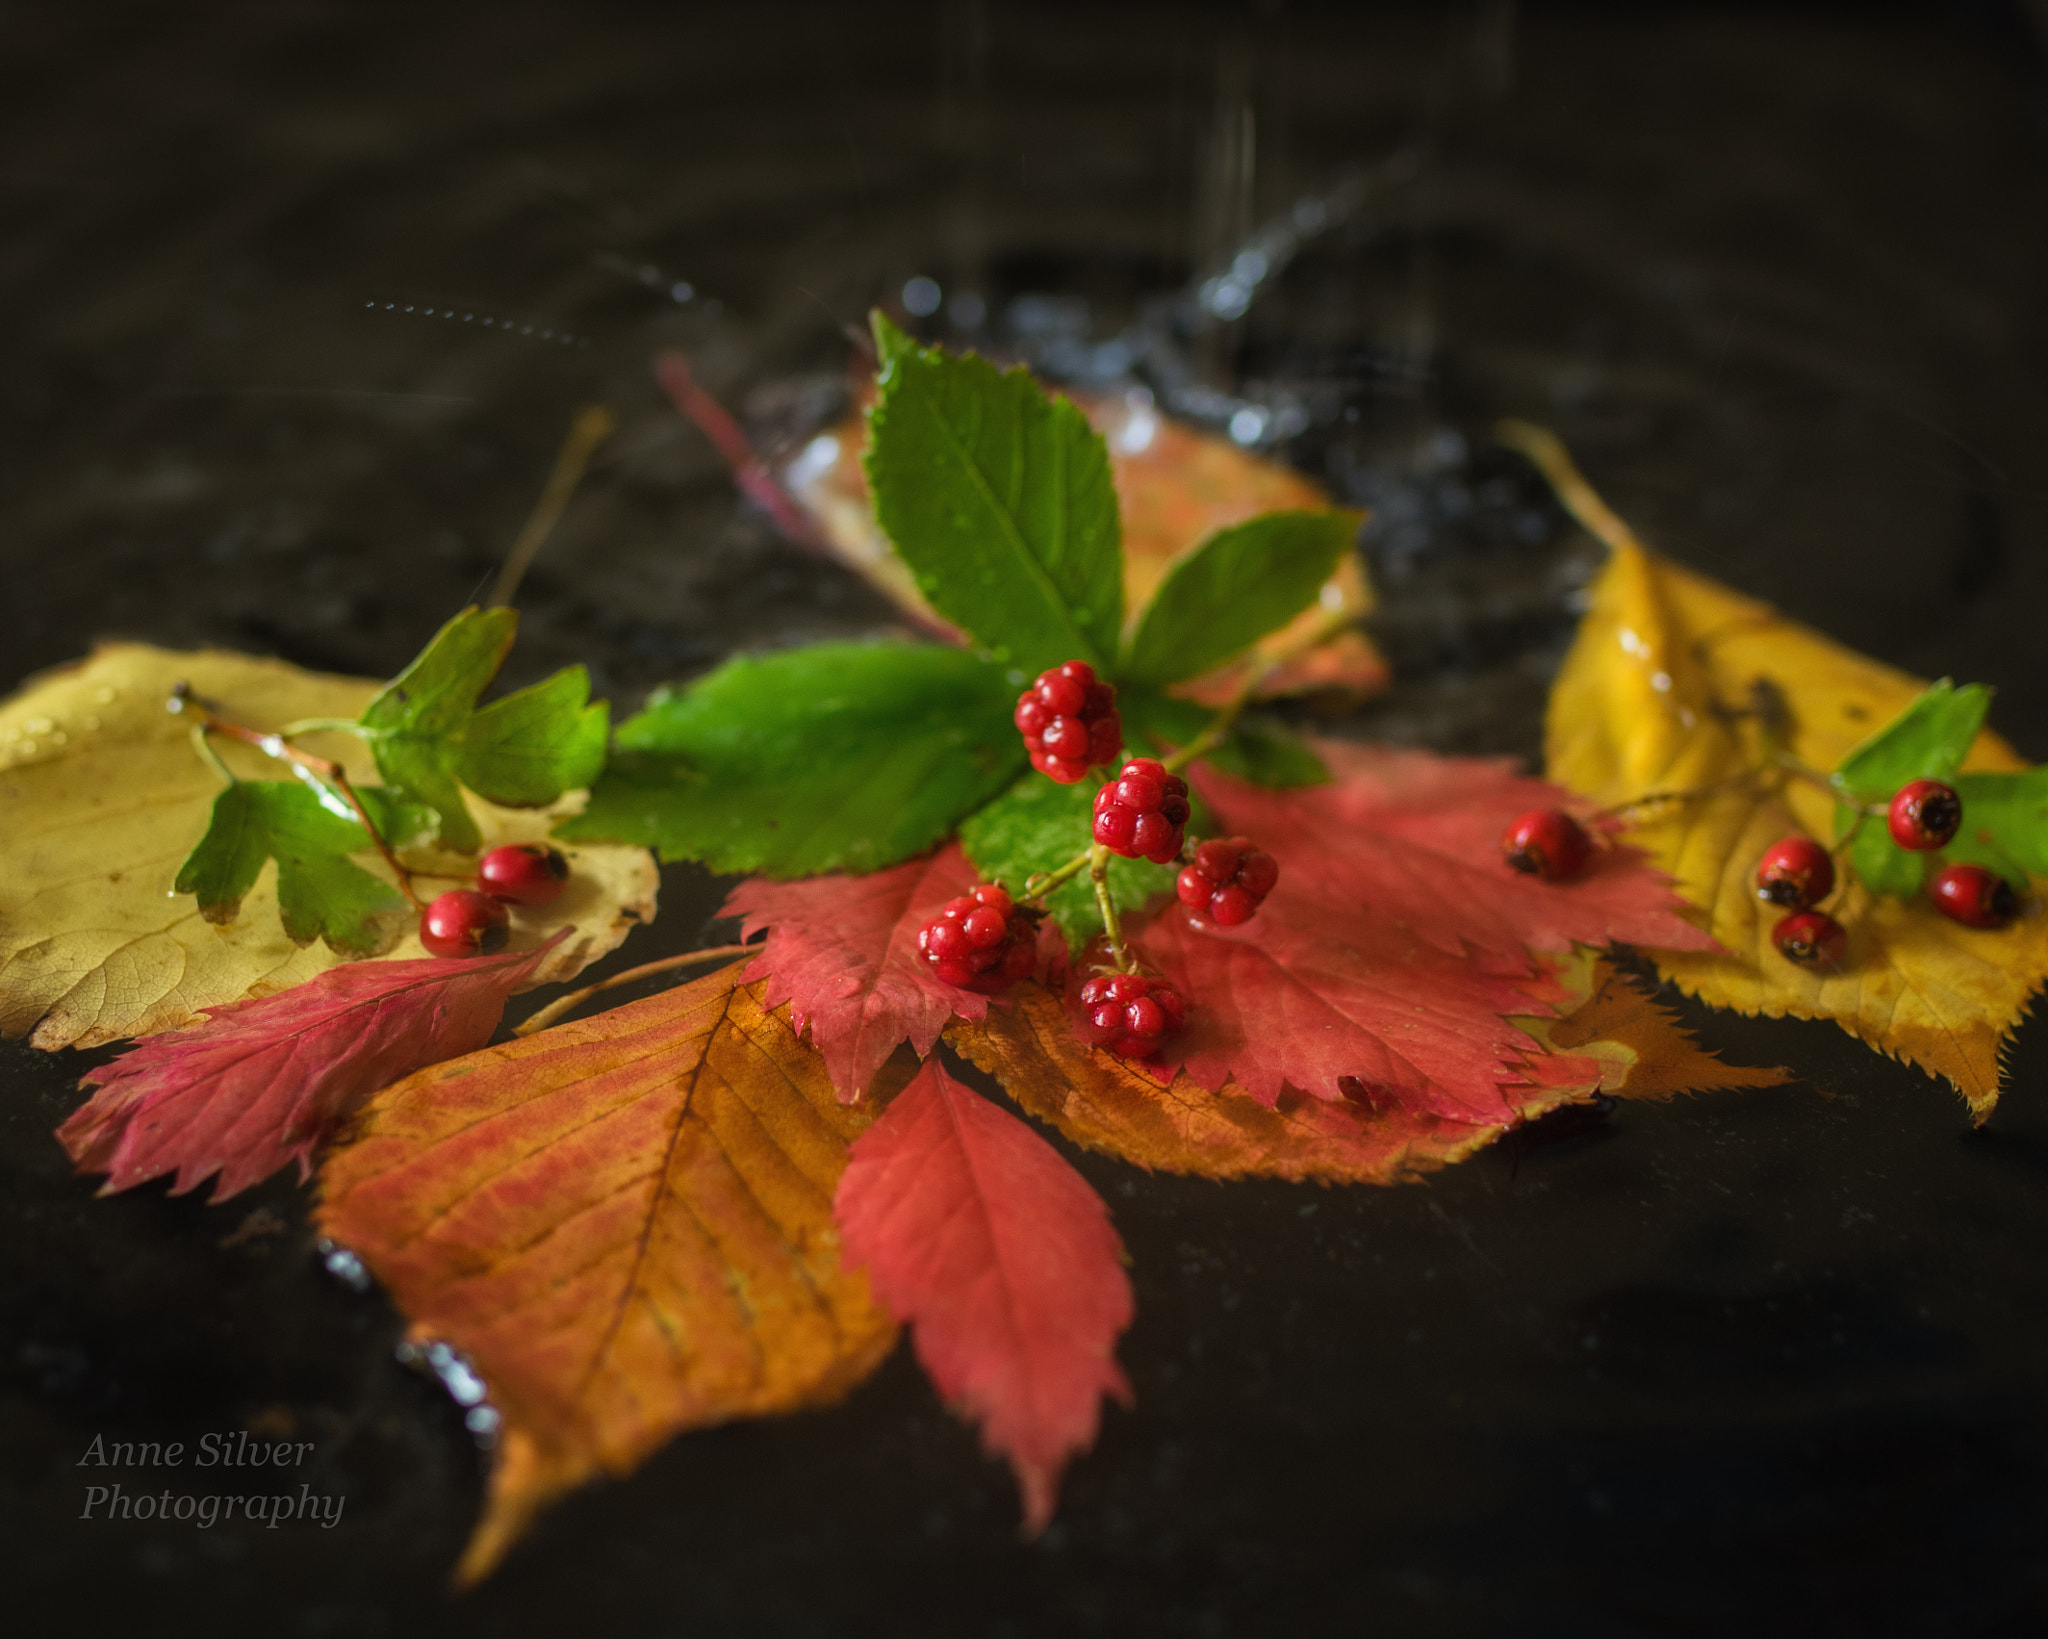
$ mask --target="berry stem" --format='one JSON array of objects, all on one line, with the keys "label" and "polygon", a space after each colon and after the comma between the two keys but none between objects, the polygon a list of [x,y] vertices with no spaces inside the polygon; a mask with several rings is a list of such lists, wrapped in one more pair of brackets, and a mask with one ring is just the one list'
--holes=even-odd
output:
[{"label": "berry stem", "polygon": [[1203,730],[1187,745],[1160,761],[1167,772],[1178,773],[1222,744],[1230,735],[1239,716],[1265,684],[1292,659],[1323,642],[1354,622],[1348,611],[1328,610],[1300,639],[1248,669],[1229,698]]},{"label": "berry stem", "polygon": [[646,963],[618,973],[556,999],[514,1028],[513,1035],[522,1037],[533,1034],[553,1024],[600,992],[625,985],[656,974],[699,963],[738,957],[757,951],[759,947],[739,944],[707,948]]},{"label": "berry stem", "polygon": [[1108,884],[1109,848],[1096,843],[1089,850],[1087,860],[1097,902],[1116,966],[1119,971],[1131,971],[1131,966],[1121,932],[1119,916]]},{"label": "berry stem", "polygon": [[[282,734],[259,731],[222,716],[181,682],[174,686],[167,705],[171,712],[196,717],[195,727],[201,735],[217,733],[249,745],[275,759],[286,762],[316,786],[324,784],[340,795],[394,874],[398,888],[415,912],[425,909],[412,887],[410,872],[401,863],[372,820],[341,763],[302,752],[288,744]],[[226,772],[216,753],[211,759]]]},{"label": "berry stem", "polygon": [[1026,881],[1022,898],[1027,902],[1042,903],[1049,894],[1077,876],[1090,865],[1094,849],[1084,850],[1052,872],[1032,875]]}]

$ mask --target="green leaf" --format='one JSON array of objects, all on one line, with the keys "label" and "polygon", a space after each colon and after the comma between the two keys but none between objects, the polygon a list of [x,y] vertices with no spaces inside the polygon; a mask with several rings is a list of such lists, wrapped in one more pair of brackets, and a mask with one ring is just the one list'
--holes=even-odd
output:
[{"label": "green leaf", "polygon": [[[366,955],[385,947],[390,940],[374,919],[408,909],[399,892],[351,862],[347,855],[367,852],[375,845],[358,820],[348,817],[339,797],[294,781],[258,781],[233,784],[217,796],[207,833],[179,871],[175,891],[196,895],[202,916],[219,926],[231,923],[267,859],[277,860],[279,910],[287,936],[302,945],[320,936],[337,951]],[[396,848],[433,834],[433,815],[374,788],[360,792],[370,816]]]},{"label": "green leaf", "polygon": [[566,791],[589,786],[603,770],[608,736],[608,707],[602,702],[590,704],[587,671],[578,664],[476,711],[459,738],[455,772],[462,784],[493,802],[509,806],[545,806]]},{"label": "green leaf", "polygon": [[[1270,718],[1240,715],[1223,744],[1199,760],[1229,774],[1269,788],[1292,788],[1324,783],[1331,777],[1322,761],[1297,734]],[[1127,737],[1139,753],[1161,757],[1194,741],[1215,714],[1198,704],[1139,685],[1119,685],[1118,702]]]},{"label": "green leaf", "polygon": [[1951,781],[1963,805],[1962,824],[1942,856],[1947,860],[1982,864],[1999,872],[2021,888],[2029,875],[2048,875],[2048,765],[2016,773],[1960,773]]},{"label": "green leaf", "polygon": [[[1905,711],[1854,749],[1831,777],[1834,784],[1861,805],[1885,804],[1903,783],[1922,778],[1952,781],[1989,708],[1991,690],[1982,685],[1955,686],[1944,678],[1927,688]],[[1910,898],[1922,889],[1931,856],[1897,847],[1881,815],[1865,816],[1859,828],[1857,810],[1845,803],[1836,805],[1836,840],[1856,831],[1847,856],[1856,874],[1872,891]]]},{"label": "green leaf", "polygon": [[1174,566],[1144,612],[1117,671],[1120,679],[1157,684],[1181,681],[1213,669],[1287,623],[1314,602],[1354,540],[1361,518],[1356,512],[1273,512],[1214,534]]},{"label": "green leaf", "polygon": [[510,806],[543,806],[567,791],[591,784],[603,766],[609,712],[603,703],[588,704],[588,674],[578,665],[477,711],[475,701],[495,677],[513,640],[518,618],[513,610],[467,608],[447,623],[414,662],[373,700],[359,722],[384,781],[432,807],[440,817],[440,839],[450,849],[472,853],[482,841],[459,791],[462,784],[491,801]]},{"label": "green leaf", "polygon": [[1001,372],[975,355],[954,356],[921,347],[877,313],[873,325],[882,363],[865,464],[879,522],[931,605],[996,657],[1031,673],[1077,658],[1107,671],[1122,625],[1122,558],[1118,509],[1105,445],[1071,401],[1048,397],[1022,368]]},{"label": "green leaf", "polygon": [[[986,880],[1001,882],[1018,897],[1028,876],[1057,869],[1091,844],[1092,804],[1100,784],[1092,779],[1065,786],[1033,772],[961,824],[960,839],[966,853]],[[1046,907],[1076,952],[1103,928],[1091,880],[1085,872],[1048,895]],[[1121,914],[1137,910],[1159,894],[1172,891],[1177,868],[1113,856],[1108,873],[1111,895]]]},{"label": "green leaf", "polygon": [[730,662],[680,693],[662,692],[618,730],[618,746],[582,815],[557,829],[566,838],[628,841],[656,847],[666,859],[696,859],[720,871],[790,876],[879,869],[923,850],[948,835],[963,816],[1011,783],[1025,759],[1011,719],[1018,685],[1001,666],[958,649],[896,644],[832,644]]}]

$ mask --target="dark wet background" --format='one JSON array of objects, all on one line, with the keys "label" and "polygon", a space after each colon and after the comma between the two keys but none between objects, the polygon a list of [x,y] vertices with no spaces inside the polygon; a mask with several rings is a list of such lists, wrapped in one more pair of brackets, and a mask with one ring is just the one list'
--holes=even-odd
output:
[{"label": "dark wet background", "polygon": [[[1357,730],[1450,748],[1534,753],[1540,696],[1591,554],[1485,433],[1503,412],[1548,421],[1654,544],[1909,669],[1997,682],[1996,722],[2032,756],[2048,756],[2048,671],[2038,659],[2048,553],[2048,88],[2037,4],[1806,8],[1065,6],[951,0],[922,6],[10,7],[0,50],[0,682],[70,658],[102,634],[258,649],[313,666],[387,675],[495,571],[576,404],[605,399],[626,421],[527,587],[520,678],[582,659],[621,706],[740,647],[875,630],[891,611],[738,505],[710,449],[656,400],[645,359],[672,344],[767,437],[796,437],[834,402],[846,323],[924,275],[944,300],[927,325],[1080,378],[1133,370],[1165,400],[1279,450],[1379,512],[1370,543],[1403,684]],[[1972,1133],[1954,1096],[1828,1028],[1695,1015],[1731,1058],[1796,1065],[1795,1087],[1624,1110],[1595,1132],[1536,1132],[1420,1189],[1338,1192],[1154,1178],[1081,1156],[1131,1249],[1140,1313],[1122,1351],[1138,1397],[1070,1476],[1058,1525],[1020,1547],[1010,1480],[934,1402],[906,1352],[837,1411],[698,1435],[556,1510],[481,1592],[452,1601],[440,1589],[476,1508],[481,1462],[451,1400],[392,1359],[397,1317],[320,1270],[299,1192],[279,1182],[222,1209],[146,1191],[96,1203],[49,1136],[87,1059],[0,1051],[0,1564],[22,1630],[335,1634],[1399,1633],[1644,1635],[2034,1632],[2048,1610],[2048,1035],[2023,1031],[1998,1116]],[[318,1443],[298,1481],[349,1499],[337,1530],[79,1522],[87,1443],[246,1429]],[[678,869],[634,961],[697,942],[718,889]],[[1266,274],[1235,256],[1276,219]]]}]

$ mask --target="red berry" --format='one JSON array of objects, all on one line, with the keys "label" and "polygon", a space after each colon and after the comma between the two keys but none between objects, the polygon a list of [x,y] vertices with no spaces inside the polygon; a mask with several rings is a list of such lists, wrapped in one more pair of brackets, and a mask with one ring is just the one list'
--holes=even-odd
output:
[{"label": "red berry", "polygon": [[1977,864],[1950,864],[1939,871],[1929,880],[1927,892],[1939,910],[1954,921],[1976,928],[1996,928],[2004,925],[2018,913],[2018,899],[2010,885],[1999,875]]},{"label": "red berry", "polygon": [[1167,1037],[1177,1032],[1185,1022],[1186,1006],[1171,983],[1157,976],[1121,972],[1099,975],[1086,981],[1080,992],[1083,1039],[1121,1057],[1138,1058],[1154,1054]]},{"label": "red berry", "polygon": [[504,948],[508,939],[509,916],[503,902],[473,890],[459,889],[440,894],[423,911],[420,923],[420,940],[428,952],[438,957],[463,957],[492,954]]},{"label": "red berry", "polygon": [[1931,851],[1945,846],[1957,831],[1963,814],[1960,799],[1952,787],[1934,779],[1916,779],[1899,788],[1891,800],[1886,821],[1893,840],[1902,848],[1914,851]]},{"label": "red berry", "polygon": [[1820,902],[1834,889],[1835,873],[1832,857],[1822,845],[1808,837],[1793,835],[1776,842],[1760,858],[1756,876],[1758,897],[1788,910],[1802,910]]},{"label": "red berry", "polygon": [[1111,763],[1121,748],[1122,732],[1113,687],[1098,680],[1089,664],[1075,660],[1043,673],[1018,701],[1013,720],[1023,736],[1034,767],[1062,784],[1079,783],[1091,765]]},{"label": "red berry", "polygon": [[1117,780],[1099,790],[1094,805],[1093,835],[1096,841],[1123,857],[1142,857],[1162,865],[1178,856],[1190,811],[1186,782],[1151,758],[1138,758],[1126,762]]},{"label": "red berry", "polygon": [[1506,863],[1513,869],[1552,881],[1570,879],[1583,872],[1593,849],[1592,839],[1575,818],[1559,809],[1525,812],[1508,827],[1501,842]]},{"label": "red berry", "polygon": [[570,872],[567,860],[554,848],[536,844],[506,844],[486,852],[478,863],[477,879],[480,890],[498,900],[521,905],[544,905],[560,897]]},{"label": "red berry", "polygon": [[1772,938],[1777,950],[1788,960],[1805,967],[1820,969],[1839,967],[1847,948],[1847,933],[1834,918],[1820,911],[1802,910],[1780,920],[1773,929]]},{"label": "red berry", "polygon": [[1194,849],[1192,863],[1181,871],[1175,887],[1179,898],[1194,914],[1222,926],[1237,926],[1248,920],[1278,880],[1278,866],[1272,857],[1243,837],[1205,840]]},{"label": "red berry", "polygon": [[1031,973],[1036,965],[1038,912],[1017,909],[1007,893],[998,885],[984,884],[951,901],[918,933],[917,948],[939,979],[956,986],[990,994]]}]

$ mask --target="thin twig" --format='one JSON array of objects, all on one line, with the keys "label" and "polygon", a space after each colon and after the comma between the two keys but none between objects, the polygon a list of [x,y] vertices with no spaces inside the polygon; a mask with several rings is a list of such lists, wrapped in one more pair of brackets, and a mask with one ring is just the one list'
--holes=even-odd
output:
[{"label": "thin twig", "polygon": [[533,1034],[553,1024],[600,992],[626,985],[656,974],[707,961],[733,958],[758,951],[760,947],[740,944],[708,948],[650,962],[624,971],[558,998],[515,1027],[513,1035],[522,1037]]},{"label": "thin twig", "polygon": [[566,509],[584,475],[593,452],[618,428],[618,416],[606,405],[585,406],[576,413],[540,499],[510,551],[490,599],[491,607],[510,606],[526,571]]},{"label": "thin twig", "polygon": [[190,691],[189,686],[180,682],[174,687],[167,705],[172,712],[196,715],[200,730],[233,738],[322,781],[329,783],[344,799],[395,876],[399,890],[416,911],[424,908],[411,887],[411,873],[401,863],[372,820],[341,763],[306,753],[290,745],[281,734],[262,732],[227,719]]}]

